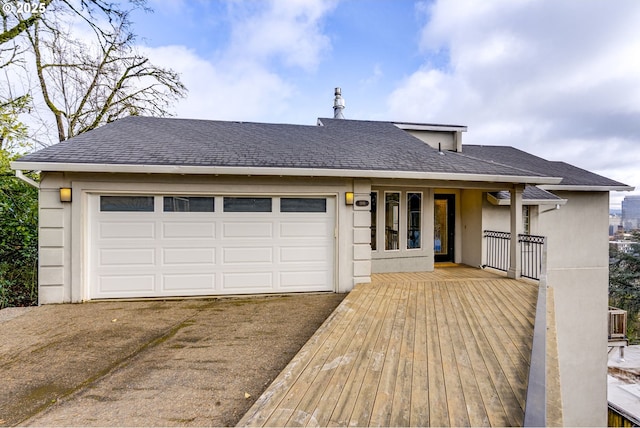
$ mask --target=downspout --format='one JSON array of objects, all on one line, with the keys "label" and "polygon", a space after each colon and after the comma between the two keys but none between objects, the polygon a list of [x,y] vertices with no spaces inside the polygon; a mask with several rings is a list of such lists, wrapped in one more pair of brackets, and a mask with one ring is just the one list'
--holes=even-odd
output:
[{"label": "downspout", "polygon": [[19,179],[32,186],[39,189],[40,187],[39,183],[27,176],[23,174],[22,170],[16,170],[16,177]]}]

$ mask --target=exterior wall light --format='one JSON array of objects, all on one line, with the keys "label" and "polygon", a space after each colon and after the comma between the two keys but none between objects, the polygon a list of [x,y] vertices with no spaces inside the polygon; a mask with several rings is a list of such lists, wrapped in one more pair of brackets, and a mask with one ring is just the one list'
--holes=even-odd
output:
[{"label": "exterior wall light", "polygon": [[70,188],[60,188],[59,190],[60,202],[71,202],[72,200],[72,189]]},{"label": "exterior wall light", "polygon": [[354,203],[354,193],[352,192],[346,192],[345,195],[345,204],[348,205],[353,205]]}]

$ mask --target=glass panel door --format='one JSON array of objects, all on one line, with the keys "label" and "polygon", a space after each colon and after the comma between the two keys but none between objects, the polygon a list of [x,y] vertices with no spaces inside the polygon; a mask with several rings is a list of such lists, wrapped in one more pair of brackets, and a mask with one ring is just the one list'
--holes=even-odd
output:
[{"label": "glass panel door", "polygon": [[455,205],[455,195],[434,195],[434,256],[436,262],[450,262],[454,261],[454,245]]}]

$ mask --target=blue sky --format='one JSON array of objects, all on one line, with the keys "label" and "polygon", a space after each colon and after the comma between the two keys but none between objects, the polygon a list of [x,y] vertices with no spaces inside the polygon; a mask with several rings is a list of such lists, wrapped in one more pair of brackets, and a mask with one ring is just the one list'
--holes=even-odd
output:
[{"label": "blue sky", "polygon": [[[229,120],[315,124],[316,118],[332,116],[333,87],[341,86],[346,103],[345,116],[350,119],[395,120],[468,125],[464,143],[511,145],[551,160],[562,160],[640,188],[640,31],[640,2],[633,0],[610,1],[550,0],[454,0],[438,1],[334,0],[220,1],[148,0],[153,12],[132,15],[140,49],[156,64],[176,69],[191,93],[174,108],[178,117]],[[627,193],[612,193],[612,205],[616,207]]]}]

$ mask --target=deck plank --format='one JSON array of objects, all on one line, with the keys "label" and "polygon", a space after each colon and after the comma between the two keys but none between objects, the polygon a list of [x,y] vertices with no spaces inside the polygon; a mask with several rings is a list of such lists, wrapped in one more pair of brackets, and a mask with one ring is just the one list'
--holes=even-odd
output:
[{"label": "deck plank", "polygon": [[455,353],[450,339],[452,326],[447,322],[447,316],[444,304],[445,298],[443,294],[446,284],[438,282],[434,284],[433,291],[438,295],[434,297],[436,315],[442,360],[441,364],[444,372],[444,380],[447,403],[447,407],[449,414],[449,423],[443,424],[449,426],[470,426],[467,409],[462,388],[461,378],[456,361]]},{"label": "deck plank", "polygon": [[372,284],[358,284],[240,421],[239,426],[517,426],[523,422],[537,289],[535,284],[509,279],[486,270],[453,266],[438,268],[433,272],[372,275]]},{"label": "deck plank", "polygon": [[439,326],[437,320],[437,312],[436,307],[439,303],[438,296],[431,283],[428,292],[428,301],[426,302],[428,337],[428,363],[429,399],[430,424],[434,426],[450,426],[443,362],[440,346]]},{"label": "deck plank", "polygon": [[[356,399],[348,425],[351,426],[370,426],[375,401],[379,392],[379,388],[382,378],[383,368],[387,361],[399,300],[400,287],[396,287],[396,284],[390,284],[387,292],[384,298],[389,300],[387,312],[383,320],[383,324],[375,344],[372,349],[372,357],[368,366],[363,380],[361,389]],[[394,365],[393,356],[389,360],[390,365]]]},{"label": "deck plank", "polygon": [[504,357],[502,347],[498,344],[497,350],[493,346],[495,342],[493,339],[495,333],[490,321],[485,318],[482,308],[478,308],[478,303],[473,295],[475,290],[466,283],[460,283],[465,289],[464,299],[465,299],[467,306],[470,310],[465,312],[469,324],[480,349],[481,354],[486,363],[491,377],[491,381],[494,386],[506,413],[509,419],[508,426],[522,426],[524,414],[517,396],[510,382],[514,376],[508,376],[502,364]]},{"label": "deck plank", "polygon": [[391,411],[395,394],[395,385],[399,369],[402,340],[406,315],[407,301],[409,297],[409,289],[405,286],[396,286],[397,307],[388,346],[380,381],[374,403],[369,424],[373,426],[383,427],[390,426]]},{"label": "deck plank", "polygon": [[293,402],[301,397],[296,393],[312,382],[318,370],[308,369],[315,360],[325,360],[328,352],[333,348],[332,344],[339,340],[342,336],[347,334],[346,330],[357,312],[360,306],[367,299],[358,299],[362,294],[360,289],[356,288],[350,294],[351,299],[338,307],[312,337],[303,347],[276,379],[265,393],[259,398],[251,409],[243,418],[240,423],[252,426],[264,426],[275,425],[275,420],[282,421],[282,425],[286,422]]},{"label": "deck plank", "polygon": [[411,282],[406,285],[409,292],[406,309],[404,326],[399,357],[398,371],[395,384],[395,391],[393,399],[390,417],[390,426],[410,426],[410,416],[412,384],[413,366],[413,353],[415,334],[416,288],[416,282]]},{"label": "deck plank", "polygon": [[[362,321],[358,313],[368,309],[374,296],[369,290],[356,289],[354,294],[346,304],[343,313],[332,332],[321,345],[310,351],[307,357],[308,361],[304,368],[301,372],[295,371],[298,377],[294,379],[281,402],[271,404],[272,409],[266,408],[264,413],[272,413],[263,426],[285,426],[292,417],[311,419],[306,412],[297,412],[297,408],[311,408],[310,402],[314,402],[316,398],[313,394],[308,394],[312,384],[317,391],[330,382],[332,373],[331,368],[341,362],[340,358],[334,354],[334,350],[343,342],[350,341],[350,332]],[[285,372],[294,370],[297,366],[293,368],[288,367]]]},{"label": "deck plank", "polygon": [[[528,333],[515,320],[513,314],[507,316],[509,304],[501,300],[499,295],[494,291],[483,293],[477,297],[479,301],[483,302],[483,306],[486,310],[486,316],[494,322],[494,331],[504,349],[505,356],[511,360],[513,364],[514,371],[525,384],[528,375],[528,363],[530,359],[531,349],[523,350],[519,343],[522,337]],[[501,283],[492,283],[497,290]],[[527,364],[522,364],[523,359]]]},{"label": "deck plank", "polygon": [[[478,309],[482,309],[482,322],[488,324],[487,331],[491,330],[493,334],[487,337],[495,353],[504,356],[500,359],[502,368],[507,377],[512,388],[515,389],[516,395],[523,412],[525,406],[526,388],[528,376],[528,358],[520,354],[518,347],[515,345],[509,333],[510,324],[508,320],[510,317],[505,316],[503,307],[493,299],[494,293],[490,292],[480,293],[476,292],[473,297],[476,299]],[[491,283],[495,286],[502,285],[502,283]],[[477,283],[473,286],[477,291]]]},{"label": "deck plank", "polygon": [[[370,322],[366,328],[366,335],[361,345],[356,345],[360,350],[353,362],[353,367],[346,380],[327,425],[344,426],[349,424],[357,400],[363,390],[365,395],[373,393],[377,390],[376,376],[371,376],[368,385],[364,380],[370,365],[377,366],[380,355],[376,349],[376,345],[381,334],[388,314],[389,305],[386,303],[393,293],[393,286],[387,285],[377,292],[375,306],[375,312],[371,312]],[[368,424],[368,417],[364,424]]]},{"label": "deck plank", "polygon": [[341,390],[344,386],[348,375],[353,367],[353,360],[361,350],[360,346],[366,334],[367,329],[372,317],[372,312],[376,312],[379,302],[376,298],[378,293],[384,292],[384,287],[375,286],[359,297],[366,299],[356,312],[351,326],[348,330],[349,334],[344,334],[331,351],[326,361],[320,361],[322,364],[319,374],[310,385],[307,385],[307,391],[300,391],[304,396],[296,408],[294,415],[298,415],[298,419],[289,419],[286,425],[291,426],[309,425],[314,426],[326,426]]},{"label": "deck plank", "polygon": [[467,328],[466,324],[461,324],[458,322],[457,313],[459,309],[459,303],[452,287],[447,287],[442,290],[443,296],[442,300],[444,312],[445,312],[449,329],[449,343],[455,357],[455,361],[460,378],[463,393],[464,401],[468,415],[468,421],[470,426],[487,426],[489,422],[487,411],[477,380],[480,376],[475,371],[472,362],[473,355],[471,354],[475,348],[472,345],[468,351],[464,336],[463,329]]},{"label": "deck plank", "polygon": [[[460,331],[464,345],[467,350],[472,368],[474,378],[478,386],[479,394],[478,398],[482,401],[490,426],[508,426],[510,422],[491,377],[489,368],[482,354],[481,346],[478,342],[468,318],[470,311],[464,306],[464,290],[460,287],[449,288],[449,293],[456,297],[451,301],[460,327]],[[487,425],[484,423],[479,423],[480,426]]]},{"label": "deck plank", "polygon": [[411,426],[428,426],[430,423],[430,411],[429,398],[432,394],[432,390],[429,384],[428,371],[428,329],[427,299],[426,292],[429,287],[423,282],[417,282],[417,292],[415,322],[415,332],[413,362],[413,370],[410,414],[409,418]]},{"label": "deck plank", "polygon": [[[331,369],[333,373],[331,379],[321,397],[312,397],[316,403],[313,413],[314,419],[313,425],[323,426],[334,425],[345,425],[335,421],[330,418],[336,409],[341,413],[344,399],[349,396],[342,394],[346,391],[350,394],[357,391],[361,385],[358,376],[362,365],[368,363],[368,354],[367,350],[368,338],[380,327],[376,315],[380,307],[384,307],[383,303],[384,299],[379,296],[384,295],[387,288],[378,284],[372,286],[374,297],[367,311],[362,315],[361,320],[353,335],[336,347],[334,353],[335,357],[332,361],[339,361],[336,367]],[[299,413],[309,413],[308,407],[305,405],[298,408]]]}]

